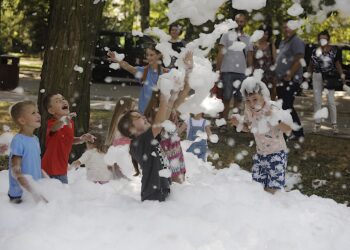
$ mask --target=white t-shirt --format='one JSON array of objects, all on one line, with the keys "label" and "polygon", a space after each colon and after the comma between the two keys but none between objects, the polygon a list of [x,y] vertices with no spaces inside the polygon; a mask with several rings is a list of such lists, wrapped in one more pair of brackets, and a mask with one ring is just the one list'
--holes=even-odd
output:
[{"label": "white t-shirt", "polygon": [[[192,118],[189,118],[189,119],[186,119],[185,122],[187,126],[187,136],[188,138],[190,127],[190,119],[193,121],[192,122],[192,126],[202,126],[204,120],[204,129],[205,127],[210,125],[210,121],[206,120],[202,118],[198,120]],[[206,130],[202,131],[205,132],[205,131]]]},{"label": "white t-shirt", "polygon": [[113,175],[112,173],[108,168],[107,164],[105,163],[104,158],[105,154],[103,153],[98,152],[96,148],[92,149],[90,149],[84,152],[82,156],[80,157],[79,161],[83,164],[85,165],[87,173],[87,179],[91,181],[108,181],[113,179]]}]

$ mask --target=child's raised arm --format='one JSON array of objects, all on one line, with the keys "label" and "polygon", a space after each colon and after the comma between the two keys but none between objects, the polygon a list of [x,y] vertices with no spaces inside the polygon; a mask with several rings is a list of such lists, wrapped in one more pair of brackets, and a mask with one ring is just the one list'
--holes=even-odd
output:
[{"label": "child's raised arm", "polygon": [[184,80],[185,82],[183,90],[179,93],[178,97],[174,104],[174,109],[176,110],[185,100],[189,93],[191,88],[190,89],[189,81],[188,81],[190,73],[192,72],[193,66],[193,53],[191,52],[187,52],[184,59],[183,60],[185,64],[186,67],[185,78]]},{"label": "child's raised arm", "polygon": [[88,133],[86,133],[79,137],[74,137],[74,142],[72,143],[77,144],[81,144],[87,142],[95,142],[93,141],[97,138],[96,137]]},{"label": "child's raised arm", "polygon": [[47,203],[48,202],[42,195],[35,192],[24,175],[22,174],[21,169],[22,162],[22,158],[23,157],[14,155],[11,159],[12,171],[12,176],[17,180],[21,187],[22,187],[30,193],[31,193],[33,197],[36,202],[43,201]]},{"label": "child's raised arm", "polygon": [[121,67],[122,68],[127,71],[134,75],[135,75],[137,71],[136,67],[133,66],[126,62],[127,61],[121,60],[119,61],[117,60],[115,52],[109,51],[107,52],[108,60],[113,62],[117,62]]},{"label": "child's raised arm", "polygon": [[71,126],[70,120],[74,117],[76,117],[76,113],[74,112],[73,112],[68,115],[61,118],[54,122],[55,123],[51,126],[50,133],[54,133],[58,131],[60,129],[65,125]]}]

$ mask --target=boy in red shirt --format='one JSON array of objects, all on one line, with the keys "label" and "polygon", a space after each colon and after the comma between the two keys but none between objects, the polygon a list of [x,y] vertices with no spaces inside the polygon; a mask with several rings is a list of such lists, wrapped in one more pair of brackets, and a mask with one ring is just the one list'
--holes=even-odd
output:
[{"label": "boy in red shirt", "polygon": [[78,144],[90,141],[94,142],[94,137],[89,134],[85,134],[80,137],[74,137],[74,123],[72,118],[76,116],[76,113],[70,113],[68,101],[60,94],[48,94],[44,100],[44,106],[52,117],[47,121],[46,140],[46,149],[42,159],[42,169],[52,178],[57,179],[66,184],[68,183],[67,173],[69,156],[73,144]]}]

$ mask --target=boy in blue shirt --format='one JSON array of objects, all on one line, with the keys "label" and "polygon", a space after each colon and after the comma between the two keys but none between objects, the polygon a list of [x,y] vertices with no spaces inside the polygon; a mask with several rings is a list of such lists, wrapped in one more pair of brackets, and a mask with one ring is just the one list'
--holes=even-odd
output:
[{"label": "boy in blue shirt", "polygon": [[10,146],[9,171],[9,188],[8,195],[11,203],[21,203],[22,201],[23,188],[33,195],[34,200],[38,202],[41,201],[48,202],[42,195],[37,193],[30,184],[26,175],[30,175],[34,180],[38,180],[42,178],[41,161],[40,153],[41,153],[39,141],[37,137],[33,134],[35,129],[39,128],[41,124],[41,118],[36,104],[31,101],[23,101],[15,104],[11,109],[11,116],[13,120],[20,128],[19,133],[14,136]]}]

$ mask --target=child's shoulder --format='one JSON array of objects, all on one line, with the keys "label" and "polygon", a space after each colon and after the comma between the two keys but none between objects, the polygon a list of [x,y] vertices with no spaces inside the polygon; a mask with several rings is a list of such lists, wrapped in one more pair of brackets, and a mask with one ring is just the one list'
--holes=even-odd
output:
[{"label": "child's shoulder", "polygon": [[27,141],[32,140],[39,141],[38,137],[35,135],[29,136],[19,133],[18,133],[13,137],[12,142],[15,141]]}]

